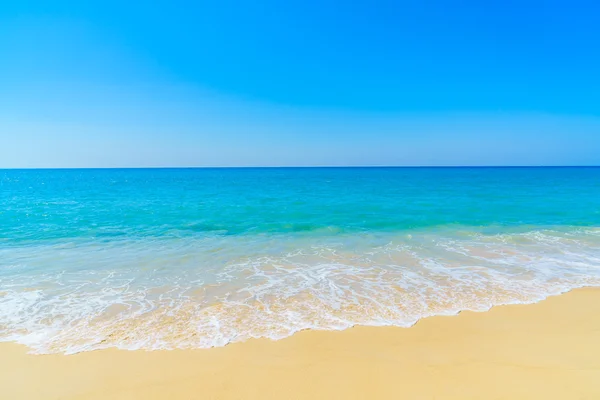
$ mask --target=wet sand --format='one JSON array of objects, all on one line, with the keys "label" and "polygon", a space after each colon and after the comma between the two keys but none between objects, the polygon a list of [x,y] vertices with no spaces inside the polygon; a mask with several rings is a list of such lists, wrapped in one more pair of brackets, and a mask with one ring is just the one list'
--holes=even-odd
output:
[{"label": "wet sand", "polygon": [[281,341],[255,340],[207,350],[143,351],[104,350],[70,355],[29,355],[25,346],[0,342],[0,398],[9,399],[328,399],[600,399],[600,288],[578,290],[531,305],[500,306],[483,313],[464,312],[457,316],[427,318],[411,328],[359,327],[340,332],[304,331]]}]

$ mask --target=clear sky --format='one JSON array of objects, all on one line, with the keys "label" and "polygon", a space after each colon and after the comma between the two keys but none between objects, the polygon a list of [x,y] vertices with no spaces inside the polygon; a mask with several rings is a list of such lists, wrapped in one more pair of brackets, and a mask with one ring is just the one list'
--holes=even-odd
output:
[{"label": "clear sky", "polygon": [[441,1],[296,1],[250,0],[128,2],[124,1],[19,1],[0,1],[0,167],[257,166],[290,165],[600,165],[600,1]]}]

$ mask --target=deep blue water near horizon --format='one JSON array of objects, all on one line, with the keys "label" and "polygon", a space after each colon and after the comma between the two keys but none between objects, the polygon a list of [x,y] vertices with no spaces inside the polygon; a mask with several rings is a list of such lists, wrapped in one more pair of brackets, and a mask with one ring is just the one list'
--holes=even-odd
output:
[{"label": "deep blue water near horizon", "polygon": [[343,329],[357,324],[407,326],[428,315],[451,314],[464,309],[483,310],[497,304],[532,302],[576,287],[600,284],[600,167],[424,168],[367,167],[363,168],[265,168],[0,170],[0,339],[25,343],[38,352],[75,352],[107,347],[156,349],[210,347],[255,337],[284,338],[301,329]]}]

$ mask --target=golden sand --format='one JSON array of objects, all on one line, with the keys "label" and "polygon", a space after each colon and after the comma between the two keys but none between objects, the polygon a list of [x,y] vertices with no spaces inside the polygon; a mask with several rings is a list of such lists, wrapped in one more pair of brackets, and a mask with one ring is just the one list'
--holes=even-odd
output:
[{"label": "golden sand", "polygon": [[106,350],[70,355],[27,355],[25,347],[12,344],[0,344],[0,399],[259,399],[593,399],[600,399],[600,289],[582,289],[535,304],[497,307],[486,313],[465,312],[455,317],[434,317],[423,320],[410,329],[359,327],[340,332],[304,331],[282,341],[255,340],[207,350],[158,351],[154,352]]}]

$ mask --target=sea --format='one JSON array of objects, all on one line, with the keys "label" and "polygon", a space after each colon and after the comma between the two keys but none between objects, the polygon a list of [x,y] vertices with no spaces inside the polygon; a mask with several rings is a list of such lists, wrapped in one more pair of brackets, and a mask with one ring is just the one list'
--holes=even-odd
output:
[{"label": "sea", "polygon": [[574,167],[566,168],[243,168],[0,170],[0,340],[27,345],[33,353],[72,353],[109,348],[136,350],[209,348],[256,338],[282,339],[302,330],[343,330],[357,325],[409,327],[424,317],[455,314],[463,310],[485,311],[496,305],[532,303],[583,286],[600,286],[600,168]]}]

